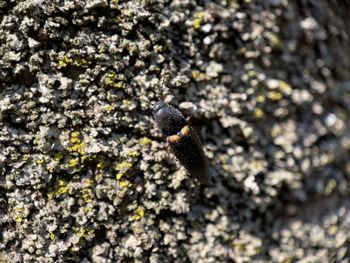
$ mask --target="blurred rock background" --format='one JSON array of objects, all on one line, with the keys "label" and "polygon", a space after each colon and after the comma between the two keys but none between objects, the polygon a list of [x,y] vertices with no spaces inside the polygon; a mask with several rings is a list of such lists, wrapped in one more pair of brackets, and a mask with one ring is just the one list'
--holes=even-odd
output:
[{"label": "blurred rock background", "polygon": [[[0,262],[308,262],[350,262],[350,207],[349,190],[350,168],[350,41],[349,2],[344,0],[240,0],[195,1],[191,0],[158,1],[152,0],[52,0],[1,1],[0,8]],[[169,79],[163,92],[163,99],[195,119],[194,126],[200,133],[210,164],[210,180],[206,187],[191,179],[166,146],[152,119],[152,105],[159,99],[160,81],[164,67],[169,67]]]}]

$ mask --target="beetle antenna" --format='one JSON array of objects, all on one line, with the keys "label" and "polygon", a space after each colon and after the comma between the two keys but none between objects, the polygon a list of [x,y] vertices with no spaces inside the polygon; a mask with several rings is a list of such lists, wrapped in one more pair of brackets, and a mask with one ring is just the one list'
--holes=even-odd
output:
[{"label": "beetle antenna", "polygon": [[164,88],[169,81],[170,74],[169,72],[169,68],[167,64],[161,72],[160,85],[160,96],[157,96],[161,99],[159,100],[163,100],[164,98]]},{"label": "beetle antenna", "polygon": [[[169,73],[169,66],[167,65],[165,65],[160,74],[160,79],[158,88],[156,91],[156,96],[158,99],[159,100],[163,101],[164,99],[164,91],[166,86],[169,81],[170,74]],[[148,106],[152,106],[152,105],[151,101],[144,99],[146,98],[138,97],[137,100],[144,103]]]},{"label": "beetle antenna", "polygon": [[153,104],[149,101],[144,99],[145,98],[139,97],[138,99],[139,101],[144,103],[148,106],[151,106]]}]

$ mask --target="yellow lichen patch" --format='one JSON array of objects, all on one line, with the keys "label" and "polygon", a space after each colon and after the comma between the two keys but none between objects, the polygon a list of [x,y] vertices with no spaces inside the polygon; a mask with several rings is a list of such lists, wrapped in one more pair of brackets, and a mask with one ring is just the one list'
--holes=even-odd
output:
[{"label": "yellow lichen patch", "polygon": [[80,57],[76,58],[73,62],[74,65],[78,67],[82,66],[87,65],[88,61],[83,58],[78,58]]},{"label": "yellow lichen patch", "polygon": [[117,173],[116,175],[116,179],[119,180],[123,177],[124,173]]},{"label": "yellow lichen patch", "polygon": [[226,155],[220,155],[219,158],[220,163],[224,165],[228,163],[228,158],[230,158]]},{"label": "yellow lichen patch", "polygon": [[119,182],[119,186],[123,188],[128,188],[132,186],[133,185],[129,182],[131,181],[125,180],[123,180]]},{"label": "yellow lichen patch", "polygon": [[40,184],[35,185],[33,188],[37,190],[42,189],[43,189],[47,186],[43,183],[38,183]]},{"label": "yellow lichen patch", "polygon": [[116,179],[119,180],[123,177],[132,166],[132,163],[127,161],[124,161],[115,165],[115,170],[118,171],[116,175]]},{"label": "yellow lichen patch", "polygon": [[98,173],[97,174],[96,172],[95,177],[96,182],[101,182],[102,181],[104,176],[102,172]]},{"label": "yellow lichen patch", "polygon": [[234,9],[235,9],[239,8],[240,4],[239,5],[238,0],[229,0],[227,1],[229,5],[229,7],[230,7]]},{"label": "yellow lichen patch", "polygon": [[71,145],[66,148],[69,152],[77,153],[84,156],[85,152],[84,150],[85,146],[82,140],[82,136],[80,132],[76,131],[75,132],[71,132],[70,135],[69,142],[70,144]]},{"label": "yellow lichen patch", "polygon": [[246,54],[245,53],[249,50],[245,47],[243,47],[239,49],[238,52],[240,55]]},{"label": "yellow lichen patch", "polygon": [[140,139],[139,142],[141,145],[148,145],[152,143],[152,140],[146,137],[144,137]]},{"label": "yellow lichen patch", "polygon": [[27,161],[30,157],[30,155],[28,154],[24,154],[26,155],[23,155],[22,159],[23,161]]},{"label": "yellow lichen patch", "polygon": [[56,197],[62,196],[69,192],[70,188],[63,180],[59,180],[57,185],[54,190],[50,193],[48,195],[49,200],[51,200]]},{"label": "yellow lichen patch", "polygon": [[78,227],[72,227],[73,232],[76,234],[77,234],[77,236],[81,238],[82,237],[94,237],[94,232],[95,230],[90,228]]},{"label": "yellow lichen patch", "polygon": [[272,46],[274,47],[278,47],[279,48],[283,47],[283,43],[280,37],[275,34],[270,34],[268,37]]},{"label": "yellow lichen patch", "polygon": [[80,132],[76,131],[72,132],[71,131],[70,136],[73,138],[79,138],[81,136]]},{"label": "yellow lichen patch", "polygon": [[197,79],[200,73],[198,70],[193,70],[191,76],[192,74],[192,78]]},{"label": "yellow lichen patch", "polygon": [[119,89],[123,87],[123,83],[122,81],[118,81],[116,77],[116,73],[114,71],[110,71],[106,74],[105,81],[104,79],[105,84],[113,87],[117,89]]},{"label": "yellow lichen patch", "polygon": [[80,192],[82,196],[82,197],[86,203],[91,203],[93,200],[95,196],[94,195],[91,189],[87,188],[83,188],[85,189],[81,189]]},{"label": "yellow lichen patch", "polygon": [[89,155],[88,159],[91,160],[96,160],[97,159],[97,155],[96,154],[93,154]]},{"label": "yellow lichen patch", "polygon": [[83,179],[83,184],[87,187],[89,187],[93,186],[94,182],[92,179]]},{"label": "yellow lichen patch", "polygon": [[70,135],[70,143],[74,144],[76,143],[80,143],[81,141],[80,136],[81,138],[81,136],[80,132],[76,131],[75,132],[71,132]]},{"label": "yellow lichen patch", "polygon": [[23,221],[25,211],[24,208],[20,207],[15,207],[13,210],[13,220],[14,218],[15,222],[20,223]]},{"label": "yellow lichen patch", "polygon": [[132,163],[131,163],[127,161],[123,161],[123,162],[116,164],[115,169],[116,170],[121,170],[126,168],[130,168],[132,167]]},{"label": "yellow lichen patch", "polygon": [[54,160],[58,162],[61,160],[62,160],[63,156],[62,153],[58,152],[54,154]]},{"label": "yellow lichen patch", "polygon": [[139,207],[135,209],[134,214],[131,218],[133,221],[137,221],[144,217],[144,215],[145,213],[143,208],[141,207]]},{"label": "yellow lichen patch", "polygon": [[247,74],[250,79],[252,79],[256,77],[257,76],[257,72],[254,70],[250,70],[246,72],[248,73]]},{"label": "yellow lichen patch", "polygon": [[49,235],[50,238],[53,242],[55,240],[55,236],[53,232],[51,231],[50,230]]},{"label": "yellow lichen patch", "polygon": [[69,248],[69,252],[72,253],[79,251],[79,247],[74,245],[73,245]]},{"label": "yellow lichen patch", "polygon": [[254,119],[261,119],[263,115],[263,111],[261,109],[257,108],[254,110]]},{"label": "yellow lichen patch", "polygon": [[123,82],[121,81],[117,81],[119,82],[114,83],[113,87],[119,89],[123,87]]},{"label": "yellow lichen patch", "polygon": [[102,160],[101,160],[97,163],[96,167],[99,169],[104,169],[106,165],[104,161]]},{"label": "yellow lichen patch", "polygon": [[335,235],[338,231],[339,230],[338,226],[334,225],[333,225],[329,227],[328,231],[331,235]]},{"label": "yellow lichen patch", "polygon": [[82,155],[85,153],[84,148],[85,148],[83,143],[78,143],[80,144],[75,144],[70,147],[67,148],[68,151],[72,152],[76,152]]},{"label": "yellow lichen patch", "polygon": [[48,196],[48,200],[52,200],[55,196],[55,193],[53,192],[51,193],[49,193]]},{"label": "yellow lichen patch", "polygon": [[329,196],[330,195],[331,195],[335,188],[337,184],[336,180],[332,179],[328,182],[328,183],[325,189],[325,195]]},{"label": "yellow lichen patch", "polygon": [[264,168],[265,170],[267,165],[264,161],[260,160],[253,160],[251,163],[251,165],[254,169],[256,172],[260,172],[264,171]]},{"label": "yellow lichen patch", "polygon": [[68,185],[65,185],[67,184],[63,181],[61,179],[58,183],[58,189],[56,191],[56,196],[64,195],[64,194],[68,193],[70,189]]},{"label": "yellow lichen patch", "polygon": [[59,56],[58,61],[58,67],[59,69],[67,67],[69,65],[73,65],[79,67],[83,66],[88,64],[87,60],[83,58],[79,57],[75,58],[74,59],[66,55],[64,56]]},{"label": "yellow lichen patch", "polygon": [[90,206],[86,206],[84,209],[85,212],[88,213],[92,212],[93,210],[94,209]]},{"label": "yellow lichen patch", "polygon": [[233,242],[232,243],[233,247],[237,250],[240,251],[244,251],[245,249],[245,245],[240,242],[235,241]]},{"label": "yellow lichen patch", "polygon": [[260,95],[258,96],[257,97],[257,102],[261,103],[265,102],[265,96],[261,95]]},{"label": "yellow lichen patch", "polygon": [[119,89],[123,87],[123,82],[121,81],[114,83],[113,87]]},{"label": "yellow lichen patch", "polygon": [[73,63],[73,59],[67,56],[62,56],[58,58],[58,68],[61,69],[59,68],[64,68],[68,66],[68,65]]},{"label": "yellow lichen patch", "polygon": [[62,196],[68,193],[70,189],[70,188],[66,183],[65,181],[61,180],[59,180],[56,187],[55,188],[52,192],[48,194],[49,201],[50,200],[54,199],[53,198]]},{"label": "yellow lichen patch", "polygon": [[287,95],[290,95],[292,92],[292,87],[287,83],[281,80],[279,82],[279,88],[281,92]]},{"label": "yellow lichen patch", "polygon": [[113,111],[114,107],[115,106],[110,105],[106,105],[104,108],[105,111],[109,112]]},{"label": "yellow lichen patch", "polygon": [[279,92],[275,91],[271,91],[267,93],[267,97],[270,99],[275,101],[283,99],[282,98],[282,94]]},{"label": "yellow lichen patch", "polygon": [[43,164],[44,163],[44,159],[37,159],[35,162],[38,164]]},{"label": "yellow lichen patch", "polygon": [[122,101],[124,106],[131,106],[132,103],[131,100],[125,99]]},{"label": "yellow lichen patch", "polygon": [[200,28],[202,23],[203,23],[204,17],[204,13],[203,11],[199,11],[194,14],[194,19],[192,24],[194,29],[198,29]]},{"label": "yellow lichen patch", "polygon": [[197,80],[198,81],[211,80],[211,77],[206,75],[206,74],[197,70],[193,70],[191,74],[193,79]]},{"label": "yellow lichen patch", "polygon": [[140,155],[140,153],[138,151],[134,150],[135,151],[130,151],[127,155],[131,157],[136,157]]},{"label": "yellow lichen patch", "polygon": [[68,162],[68,167],[72,168],[76,168],[79,163],[78,159],[70,159]]}]

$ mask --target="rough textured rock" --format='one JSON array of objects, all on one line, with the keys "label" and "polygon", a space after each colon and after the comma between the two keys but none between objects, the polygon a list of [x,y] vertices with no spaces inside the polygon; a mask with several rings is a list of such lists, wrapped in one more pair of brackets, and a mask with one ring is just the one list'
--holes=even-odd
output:
[{"label": "rough textured rock", "polygon": [[[349,5],[348,1],[282,0],[205,1],[183,0],[167,1],[137,0],[46,1],[29,0],[25,1],[0,1],[0,262],[296,262],[348,262],[350,258],[350,208],[349,191],[350,169],[350,40]],[[201,136],[210,164],[210,183],[204,187],[188,176],[182,166],[166,148],[151,116],[152,105],[161,97],[191,117]],[[169,69],[165,87],[160,87],[164,67]]]}]

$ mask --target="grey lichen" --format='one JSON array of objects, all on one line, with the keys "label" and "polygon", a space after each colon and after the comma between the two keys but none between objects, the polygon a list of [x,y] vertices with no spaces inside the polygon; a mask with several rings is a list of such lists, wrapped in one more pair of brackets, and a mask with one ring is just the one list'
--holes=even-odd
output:
[{"label": "grey lichen", "polygon": [[[301,7],[292,1],[133,1],[103,0],[79,1],[45,1],[27,0],[0,4],[0,215],[0,262],[230,262],[309,262],[348,261],[350,257],[349,153],[350,147],[349,117],[350,87],[349,25],[345,11],[350,8],[344,1],[304,1]],[[165,147],[164,142],[152,119],[152,105],[160,99],[172,104],[192,118],[194,127],[200,135],[210,163],[210,181],[205,187],[198,184]],[[160,87],[165,67],[169,75],[164,87]]]}]

